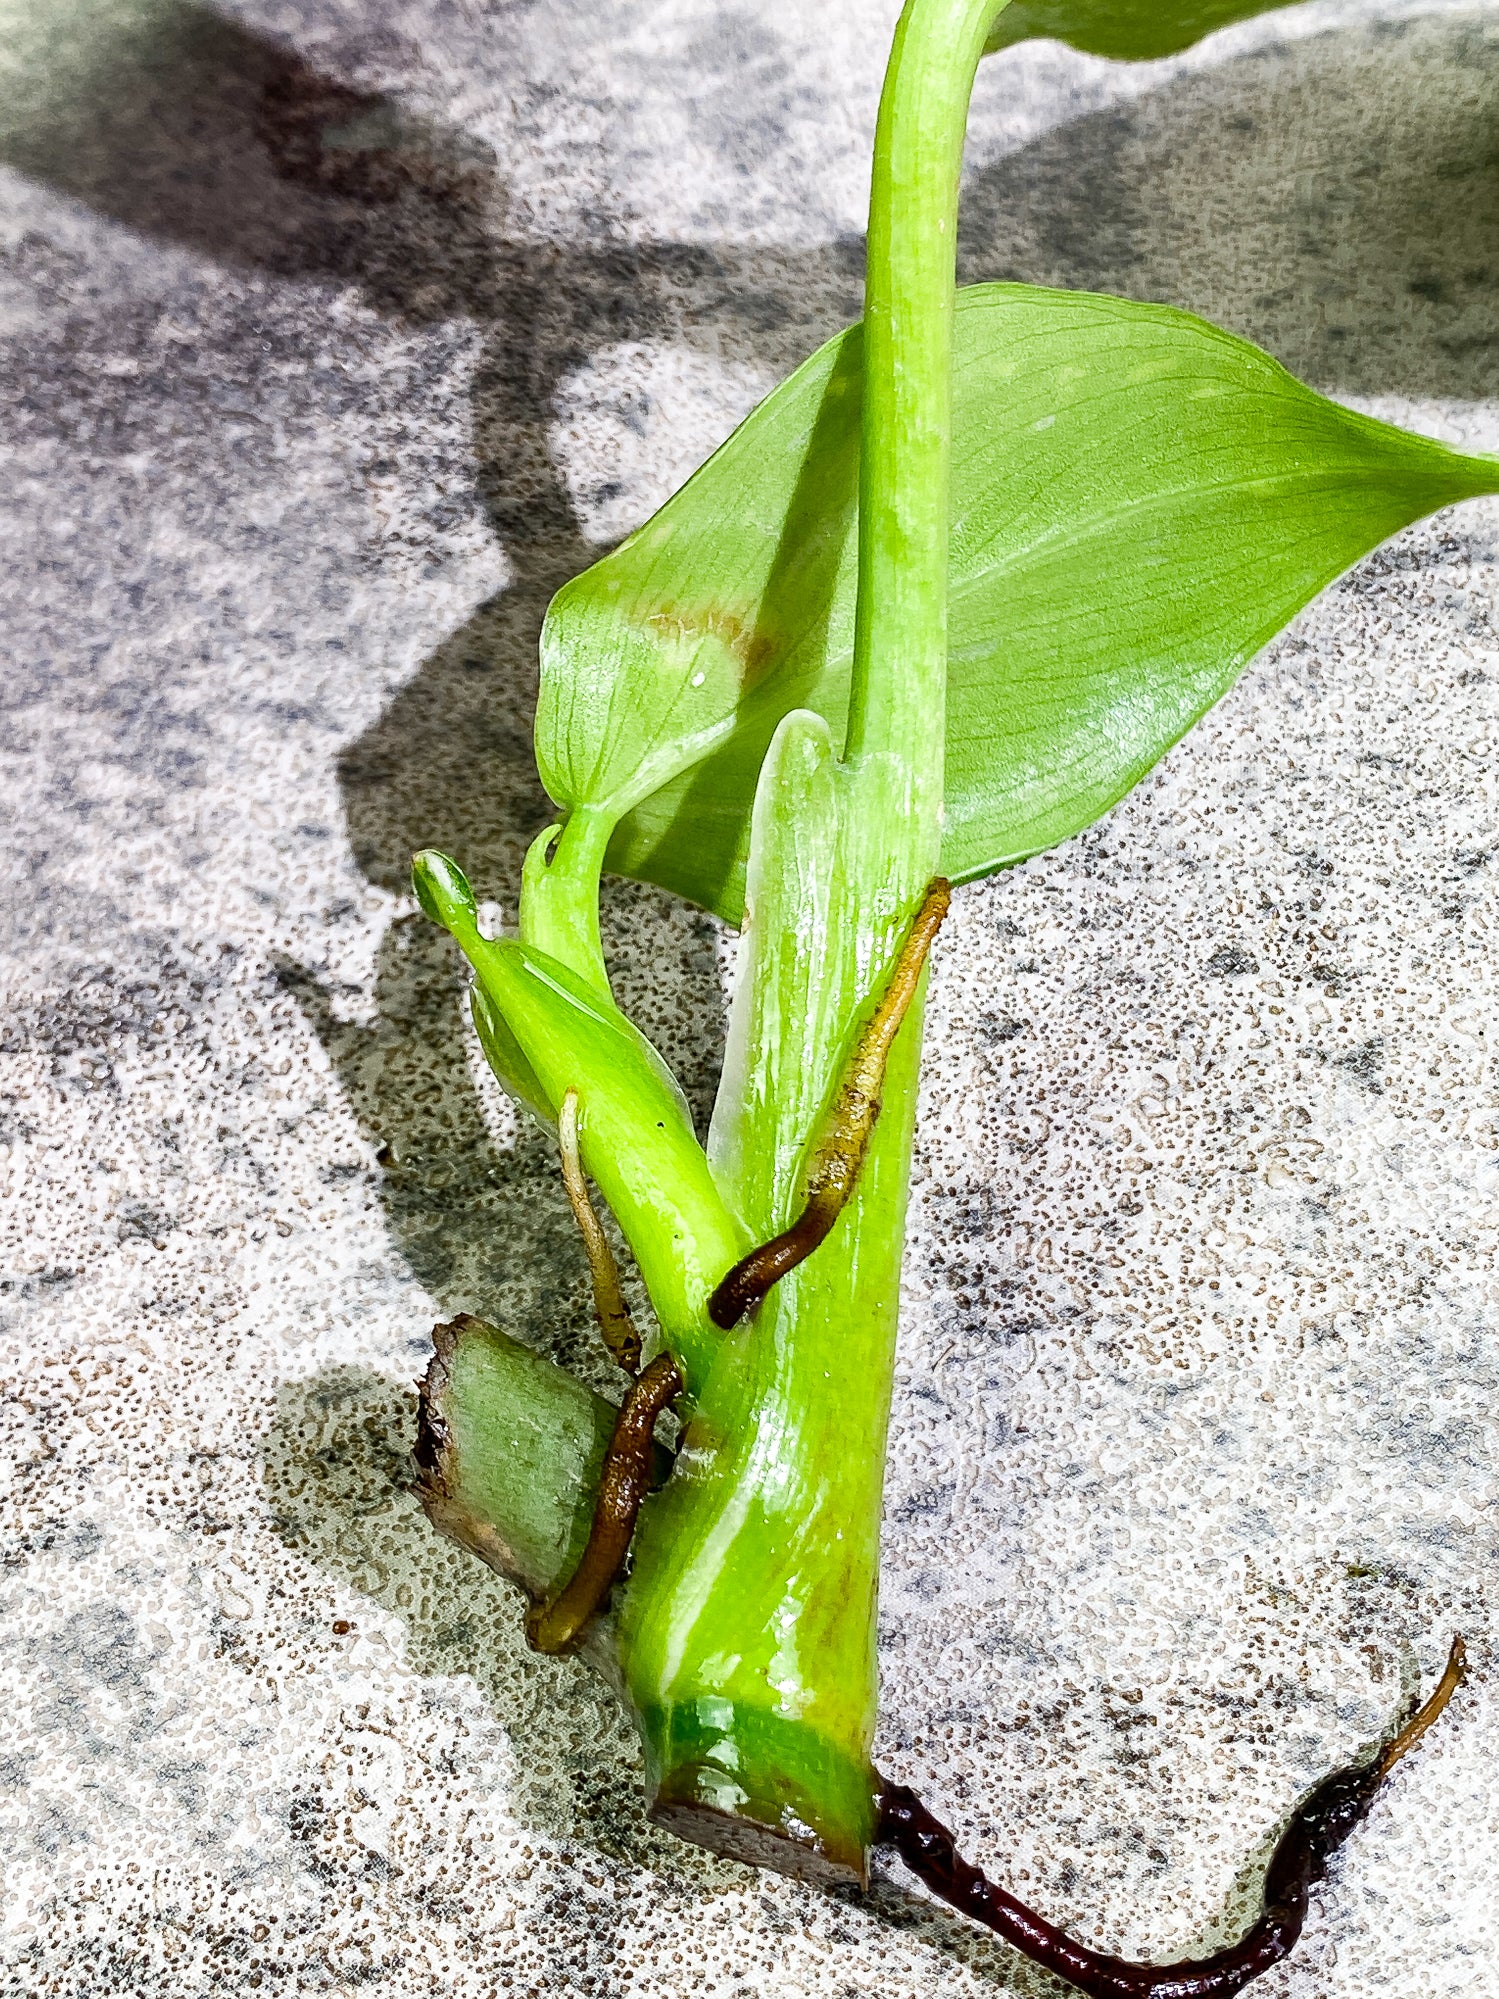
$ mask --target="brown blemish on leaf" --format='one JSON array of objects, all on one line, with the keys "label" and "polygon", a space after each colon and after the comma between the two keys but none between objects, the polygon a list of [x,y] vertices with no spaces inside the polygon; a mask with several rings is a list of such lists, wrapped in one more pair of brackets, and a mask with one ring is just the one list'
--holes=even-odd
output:
[{"label": "brown blemish on leaf", "polygon": [[760,627],[753,617],[716,603],[700,607],[666,606],[640,619],[639,623],[654,636],[671,643],[694,643],[709,637],[716,639],[735,659],[739,666],[741,687],[760,679],[776,659],[778,648],[774,639]]}]

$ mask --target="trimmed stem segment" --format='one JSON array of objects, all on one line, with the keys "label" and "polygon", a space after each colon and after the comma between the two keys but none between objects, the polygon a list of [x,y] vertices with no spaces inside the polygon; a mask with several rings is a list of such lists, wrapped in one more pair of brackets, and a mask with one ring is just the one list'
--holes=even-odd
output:
[{"label": "trimmed stem segment", "polygon": [[1266,1871],[1261,1915],[1239,1942],[1205,1959],[1157,1966],[1130,1962],[1079,1943],[987,1878],[957,1853],[953,1836],[905,1785],[885,1784],[879,1799],[878,1840],[894,1847],[909,1868],[941,1898],[1000,1935],[1033,1962],[1061,1975],[1091,1999],[1228,1999],[1286,1957],[1299,1939],[1307,1912],[1310,1889],[1325,1876],[1329,1860],[1366,1815],[1387,1773],[1436,1720],[1462,1680],[1466,1653],[1460,1637],[1454,1640],[1442,1680],[1422,1709],[1372,1762],[1333,1774],[1318,1785],[1295,1812],[1275,1848]]},{"label": "trimmed stem segment", "polygon": [[[421,1388],[415,1462],[421,1503],[436,1527],[535,1598],[544,1598],[576,1566],[588,1538],[605,1457],[619,1411],[560,1367],[477,1318],[465,1314],[433,1329],[434,1355]],[[665,1473],[664,1454],[657,1456],[656,1477]]]}]

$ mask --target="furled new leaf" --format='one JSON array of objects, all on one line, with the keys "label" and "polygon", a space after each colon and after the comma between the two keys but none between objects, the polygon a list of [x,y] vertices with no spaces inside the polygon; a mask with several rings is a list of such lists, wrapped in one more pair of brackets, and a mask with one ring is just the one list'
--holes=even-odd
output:
[{"label": "furled new leaf", "polygon": [[1116,59],[1151,59],[1177,53],[1219,28],[1284,6],[1287,0],[1011,0],[992,28],[986,48],[992,53],[1028,39],[1049,38],[1064,41],[1081,51]]},{"label": "furled new leaf", "polygon": [[[1445,505],[1499,488],[1499,460],[1473,458],[1339,407],[1307,389],[1253,346],[1172,307],[995,284],[960,291],[955,318],[954,436],[944,872],[958,880],[984,875],[1068,838],[1116,803],[1231,683],[1244,664],[1328,583],[1401,527]],[[761,763],[780,716],[798,707],[823,714],[837,743],[844,729],[852,632],[861,345],[857,327],[827,345],[769,397],[650,523],[558,594],[547,621],[537,753],[548,789],[563,803],[629,803],[610,847],[608,864],[740,919],[751,804]]]}]

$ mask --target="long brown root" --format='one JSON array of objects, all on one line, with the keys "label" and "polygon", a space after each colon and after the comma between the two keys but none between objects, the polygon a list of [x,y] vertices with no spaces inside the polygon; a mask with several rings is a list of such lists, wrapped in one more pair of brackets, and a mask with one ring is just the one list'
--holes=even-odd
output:
[{"label": "long brown root", "polygon": [[929,947],[950,906],[951,888],[940,876],[930,883],[874,1010],[854,1046],[824,1120],[807,1172],[803,1210],[789,1227],[739,1260],[719,1283],[708,1302],[709,1316],[716,1325],[729,1330],[760,1304],[773,1285],[813,1253],[830,1232],[853,1191],[881,1108],[884,1073],[891,1047],[916,992]]},{"label": "long brown root", "polygon": [[662,1411],[682,1391],[683,1381],[671,1357],[665,1353],[654,1359],[632,1385],[622,1405],[603,1464],[599,1493],[588,1540],[576,1570],[554,1599],[532,1610],[526,1621],[526,1637],[534,1649],[552,1655],[566,1650],[574,1643],[607,1594],[625,1561],[639,1510],[649,1488],[655,1422]]},{"label": "long brown root", "polygon": [[622,1370],[633,1377],[639,1372],[642,1345],[622,1290],[617,1263],[611,1246],[595,1213],[584,1177],[578,1139],[578,1091],[569,1088],[558,1111],[558,1136],[564,1183],[572,1211],[582,1237],[591,1276],[595,1314],[605,1345]]},{"label": "long brown root", "polygon": [[1242,1940],[1204,1960],[1161,1965],[1133,1963],[1083,1946],[992,1882],[958,1855],[952,1835],[905,1785],[884,1784],[878,1802],[877,1842],[894,1846],[907,1866],[941,1898],[994,1931],[1037,1964],[1064,1977],[1091,1999],[1227,1999],[1287,1956],[1302,1932],[1311,1887],[1325,1875],[1328,1861],[1366,1814],[1385,1775],[1437,1718],[1462,1680],[1465,1664],[1463,1640],[1455,1638],[1443,1676],[1431,1698],[1371,1762],[1327,1777],[1298,1808],[1274,1849],[1266,1873],[1261,1914]]}]

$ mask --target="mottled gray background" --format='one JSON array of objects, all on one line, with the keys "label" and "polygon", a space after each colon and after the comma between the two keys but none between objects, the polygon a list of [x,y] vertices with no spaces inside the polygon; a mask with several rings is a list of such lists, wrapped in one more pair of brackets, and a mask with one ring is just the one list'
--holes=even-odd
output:
[{"label": "mottled gray background", "polygon": [[[581,1264],[547,1147],[486,1081],[463,1023],[455,955],[405,896],[410,849],[449,846],[508,917],[523,847],[547,810],[528,761],[535,633],[551,589],[657,503],[777,375],[856,311],[867,154],[891,0],[279,0],[215,10],[174,0],[4,0],[0,87],[5,682],[4,1350],[7,1560],[0,1623],[4,1991],[22,1994],[543,1994],[901,1999],[1054,1988],[891,1881],[843,1902],[682,1849],[644,1824],[628,1728],[583,1668],[528,1655],[513,1594],[428,1531],[408,1488],[412,1389],[435,1317],[472,1309],[595,1374]],[[1477,504],[1404,535],[1327,595],[1130,802],[1063,852],[961,896],[939,948],[889,1485],[882,1761],[932,1795],[994,1871],[1107,1946],[1171,1957],[1231,1929],[1282,1816],[1309,1781],[1368,1742],[1460,1626],[1479,1667],[1458,1708],[1358,1834],[1266,1999],[1493,1999],[1499,1836],[1494,1640],[1499,814],[1496,507]],[[1475,447],[1499,447],[1499,11],[1360,0],[1298,8],[1132,72],[1035,44],[986,69],[973,114],[964,269],[1186,302],[1253,336],[1325,390]],[[605,927],[624,1002],[671,1052],[700,1111],[710,1101],[731,943],[705,917],[614,884]]]}]

